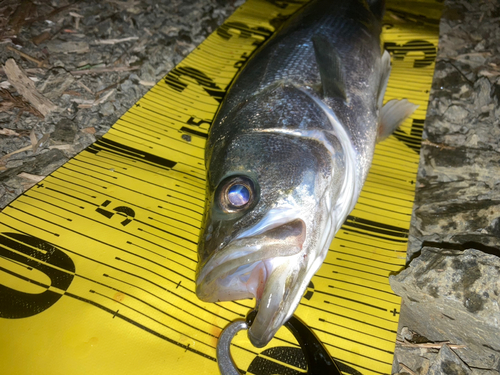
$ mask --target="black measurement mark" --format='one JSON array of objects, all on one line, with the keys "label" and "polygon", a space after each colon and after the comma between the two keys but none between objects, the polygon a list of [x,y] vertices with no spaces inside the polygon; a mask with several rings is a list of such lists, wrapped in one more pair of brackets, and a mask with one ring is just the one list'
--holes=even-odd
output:
[{"label": "black measurement mark", "polygon": [[400,246],[398,245],[394,248],[386,246],[383,247],[370,244],[369,246],[368,244],[350,239],[342,239],[342,243],[348,243],[350,246],[341,244],[340,245],[341,248],[347,248],[356,249],[364,251],[368,251],[371,254],[373,251],[373,249],[377,249],[377,251],[385,251],[389,252],[391,258],[395,252],[401,253],[401,255],[406,255],[406,249],[400,251]]},{"label": "black measurement mark", "polygon": [[423,131],[424,123],[425,120],[417,119],[413,119],[411,130],[409,135],[404,131],[399,128],[395,130],[393,134],[396,138],[418,154],[420,153],[421,145],[421,139]]},{"label": "black measurement mark", "polygon": [[[337,291],[343,291],[351,294],[352,295],[358,295],[370,298],[375,299],[389,303],[394,303],[394,301],[384,299],[384,298],[377,297],[373,295],[369,294],[362,293],[352,290],[344,288],[338,287],[339,286],[328,285],[329,288],[334,289]],[[389,295],[394,296],[392,293],[388,293]]]},{"label": "black measurement mark", "polygon": [[[324,312],[328,314],[354,321],[358,324],[370,326],[381,330],[386,331],[393,333],[397,333],[397,331],[386,328],[376,324],[370,323],[365,320],[361,320],[353,318],[352,315],[348,316],[333,311],[338,311],[338,309],[327,310],[315,306],[304,304],[306,303],[300,303],[300,305],[308,307],[312,309]],[[373,317],[379,318],[378,316],[364,312],[360,313]],[[345,308],[353,311],[360,312],[360,311],[342,306]],[[324,301],[325,304],[337,305],[333,303],[329,303],[328,301]],[[391,323],[395,323],[392,320],[382,319]],[[387,340],[392,342],[392,340]]]},{"label": "black measurement mark", "polygon": [[295,0],[266,0],[266,2],[270,3],[278,7],[279,8],[283,9],[287,8],[290,4],[302,4],[307,3],[307,1]]},{"label": "black measurement mark", "polygon": [[345,300],[359,304],[369,307],[379,310],[383,311],[387,311],[388,310],[382,307],[357,300],[339,295],[322,291],[316,290],[316,293],[319,293],[330,296]]},{"label": "black measurement mark", "polygon": [[195,121],[195,117],[193,117],[191,116],[186,123],[189,125],[197,126],[199,127],[203,124],[207,124],[209,127],[211,124],[211,122],[206,120],[202,120],[200,119],[197,121]]},{"label": "black measurement mark", "polygon": [[[200,228],[198,226],[181,220],[176,217],[165,215],[154,210],[142,207],[143,209],[158,216],[163,218],[172,220],[195,228],[195,230]],[[55,189],[48,187],[47,190],[54,192],[61,195],[65,197],[70,197],[81,202],[87,203],[92,206],[97,206],[95,203],[64,192],[64,191]],[[67,187],[56,183],[52,181],[51,182],[52,185],[73,191],[83,195],[89,196],[96,199],[96,196],[92,196],[76,190]],[[69,201],[53,195],[50,195],[52,198],[57,199],[67,204],[71,204],[83,210],[85,207],[75,204]],[[51,178],[55,178],[62,181],[69,182],[54,176],[50,176]],[[114,198],[109,195],[103,194],[102,195]],[[162,208],[168,211],[173,211],[166,208]],[[192,218],[191,216],[185,214],[183,215]],[[87,188],[88,190],[95,191],[89,188]],[[130,202],[124,202],[130,205]],[[73,186],[77,184],[72,183]]]},{"label": "black measurement mark", "polygon": [[[118,182],[117,183],[101,178],[95,177],[98,175],[116,180],[123,175],[140,182],[158,187],[164,190],[177,193],[200,201],[204,201],[204,199],[188,194],[182,191],[167,187],[159,181],[157,184],[156,180],[152,181],[144,178],[140,178],[134,174],[128,174],[116,171],[115,172],[115,176],[110,176],[107,174],[103,174],[97,171],[84,166],[79,165],[78,163],[95,166],[96,167],[108,171],[109,169],[103,167],[85,160],[81,160],[80,158],[73,159],[71,164],[61,167],[85,176],[102,181],[108,185],[112,185],[138,193],[162,201],[164,201],[156,196],[152,196],[145,194],[143,190],[134,190]],[[184,181],[173,178],[172,179],[186,184],[185,185],[174,184],[176,188],[184,189],[188,191],[197,193],[201,195],[205,195],[205,191],[204,187],[189,184]],[[84,173],[79,169],[71,169],[70,167],[86,169],[96,173],[92,174]],[[104,184],[99,186],[106,190],[108,187]],[[189,188],[184,185],[191,186]]]},{"label": "black measurement mark", "polygon": [[266,40],[272,35],[272,31],[266,28],[262,27],[258,27],[252,28],[245,24],[241,22],[226,22],[218,28],[216,32],[218,36],[222,38],[227,41],[234,37],[242,38],[243,39],[247,39],[253,37],[257,40],[252,44],[256,46],[262,44]]},{"label": "black measurement mark", "polygon": [[359,231],[349,228],[344,228],[344,229],[349,231],[349,233],[347,232],[342,232],[346,235],[348,235],[352,233],[355,234],[364,235],[383,240],[399,243],[407,243],[408,240],[406,239],[402,240],[398,240],[384,236],[375,235],[375,234],[368,232],[369,233],[365,232]]},{"label": "black measurement mark", "polygon": [[[439,27],[439,19],[435,19],[424,16],[426,15],[415,14],[405,11],[397,9],[391,8],[387,8],[386,11],[392,13],[401,19],[405,21],[405,23],[415,23],[422,26],[427,26],[427,27],[431,26],[436,28]],[[388,25],[388,29],[392,28],[392,25]]]},{"label": "black measurement mark", "polygon": [[343,226],[355,228],[364,230],[372,232],[383,235],[390,235],[390,236],[407,238],[409,233],[408,229],[403,228],[382,223],[371,220],[365,219],[360,218],[355,216],[349,215],[343,225]]},{"label": "black measurement mark", "polygon": [[203,353],[195,349],[191,348],[168,337],[163,335],[158,332],[143,325],[134,320],[123,315],[96,302],[90,300],[70,293],[66,293],[65,295],[80,301],[90,304],[123,320],[155,336],[182,348],[184,348],[209,360],[216,361],[216,358]]},{"label": "black measurement mark", "polygon": [[127,217],[126,219],[121,222],[121,225],[124,226],[128,225],[135,217],[135,211],[129,207],[125,206],[120,206],[113,208],[113,212],[106,209],[111,202],[110,200],[107,200],[101,204],[101,206],[96,209],[97,212],[106,217],[110,219],[116,214],[121,214]]},{"label": "black measurement mark", "polygon": [[[325,262],[323,263],[326,264],[330,265],[334,267],[341,268],[347,270],[354,271],[346,274],[349,275],[353,275],[353,272],[356,273],[360,272],[359,273],[371,275],[370,277],[373,278],[373,277],[377,277],[385,283],[387,280],[387,274],[385,271],[383,274],[379,274],[361,269],[354,268],[352,267],[348,267],[344,265],[335,263],[336,264]],[[332,272],[333,274],[338,273],[342,274],[341,272],[333,271]],[[372,281],[372,279],[365,279],[368,280]]]},{"label": "black measurement mark", "polygon": [[312,281],[310,281],[307,287],[307,291],[305,293],[303,298],[310,300],[312,298],[314,291],[314,285]]},{"label": "black measurement mark", "polygon": [[188,67],[177,67],[170,71],[165,78],[165,83],[171,88],[178,92],[182,92],[188,86],[190,81],[186,81],[186,78],[190,78],[196,81],[197,84],[201,86],[207,94],[220,103],[221,103],[225,95],[226,91],[221,88],[210,78],[204,73],[196,68]]},{"label": "black measurement mark", "polygon": [[284,375],[302,375],[305,373],[288,366],[291,366],[305,370],[307,369],[307,365],[304,354],[300,348],[285,346],[280,346],[265,350],[253,359],[248,368],[248,372],[252,374],[259,375],[286,374]]},{"label": "black measurement mark", "polygon": [[106,151],[126,156],[130,158],[152,163],[164,167],[172,169],[177,163],[171,160],[166,159],[138,149],[128,146],[122,144],[115,141],[110,140],[103,137],[87,148],[86,151],[96,154],[101,151],[106,150]]},{"label": "black measurement mark", "polygon": [[[379,263],[384,264],[391,266],[398,266],[400,267],[404,265],[404,261],[399,261],[398,263],[397,259],[391,258],[393,257],[388,257],[389,260],[393,260],[392,261],[385,261],[372,258],[373,254],[374,253],[370,252],[370,257],[365,257],[360,255],[356,255],[356,259],[365,259],[369,262]],[[352,255],[352,253],[350,252],[344,252],[336,249],[335,253],[339,254],[348,255]],[[358,249],[351,248],[351,249],[358,250]]]},{"label": "black measurement mark", "polygon": [[433,64],[436,58],[437,50],[436,46],[432,43],[422,40],[412,40],[402,45],[396,44],[398,43],[388,42],[384,43],[384,48],[391,52],[395,60],[403,60],[408,53],[413,52],[420,52],[424,54],[424,59],[415,59],[413,65],[414,68],[423,68],[429,66]]},{"label": "black measurement mark", "polygon": [[[226,318],[196,304],[189,299],[187,299],[173,292],[161,285],[155,283],[150,280],[102,262],[71,250],[61,247],[61,249],[67,252],[81,257],[91,262],[94,262],[124,274],[141,279],[157,287],[166,292],[171,294],[200,309],[229,322],[229,319]],[[131,284],[121,280],[114,278],[113,279],[123,282],[128,285],[133,286],[175,307],[180,308],[165,300],[160,298],[149,291],[139,287],[135,283]],[[85,277],[80,275],[76,275],[92,282],[114,290],[118,290],[107,285]],[[16,274],[14,276],[25,279],[29,282],[48,288],[48,285],[44,285],[35,281]],[[244,317],[244,315],[238,314],[228,309],[225,309],[239,316]],[[185,290],[191,291],[189,288],[183,287]],[[113,313],[112,309],[107,309],[107,311]],[[96,304],[91,301],[86,301],[94,305]],[[3,224],[8,227],[14,229],[7,224]],[[104,277],[110,277],[106,273]],[[29,237],[29,235],[25,234]]]},{"label": "black measurement mark", "polygon": [[179,130],[181,131],[192,134],[193,135],[206,139],[208,138],[208,134],[203,132],[198,131],[185,127],[183,127]]},{"label": "black measurement mark", "polygon": [[[387,353],[392,354],[393,352],[377,347],[358,341],[353,340],[344,336],[338,335],[331,332],[326,331],[315,328],[316,329],[320,331],[336,337],[342,338],[349,341],[355,342],[364,346],[367,346]],[[357,332],[366,335],[379,339],[392,343],[393,341],[391,340],[382,338],[375,335],[372,335],[365,332],[349,328],[348,329],[351,331]],[[343,328],[347,328],[343,326],[329,322],[323,319],[319,318],[318,320],[335,326]],[[386,362],[378,360],[381,362],[386,363]],[[375,358],[369,357],[366,358],[370,358],[374,359]]]},{"label": "black measurement mark", "polygon": [[[0,284],[0,317],[10,319],[26,318],[40,313],[49,308],[58,301],[69,287],[73,280],[75,272],[75,266],[71,258],[57,247],[43,240],[32,236],[15,233],[1,233],[0,238],[0,256],[26,266],[30,270],[35,269],[45,274],[51,281],[51,285],[37,284],[48,288],[44,292],[36,294],[22,292]],[[61,291],[48,290],[51,286]],[[8,249],[12,249],[21,253],[13,252]],[[2,271],[11,273],[8,269]]]},{"label": "black measurement mark", "polygon": [[[356,312],[357,313],[369,316],[373,318],[381,320],[389,323],[394,326],[395,322],[391,319],[383,318],[377,314],[373,314],[366,312],[368,310],[362,307],[362,311],[354,308],[348,307],[344,304],[331,302],[331,301],[324,300],[323,302],[330,305],[335,306],[338,308],[344,309]],[[397,331],[395,330],[389,330],[390,332],[397,333]],[[376,327],[383,328],[376,325],[372,325]],[[328,312],[330,311],[323,310],[323,311]],[[395,328],[397,328],[397,325],[395,325]],[[365,322],[365,324],[370,324]]]},{"label": "black measurement mark", "polygon": [[[102,276],[107,277],[116,281],[124,284],[139,290],[142,292],[154,297],[159,300],[178,310],[182,313],[187,314],[203,322],[218,328],[222,330],[224,327],[219,326],[214,323],[204,319],[194,312],[190,312],[165,299],[160,297],[149,290],[140,287],[135,283],[130,283],[115,277],[105,274]],[[202,306],[197,306],[202,310],[229,323],[230,320],[226,318],[211,311],[201,307]],[[173,295],[179,297],[178,295],[172,292],[167,289],[163,288],[164,291],[168,292]]]},{"label": "black measurement mark", "polygon": [[[120,300],[110,297],[102,293],[96,292],[94,290],[93,294],[94,293],[121,305],[131,310],[136,312],[149,319],[166,327],[179,334],[183,334],[188,337],[194,341],[198,341],[202,344],[212,347],[210,344],[206,343],[203,339],[199,338],[192,337],[189,335],[162,322],[143,312],[142,307],[140,310],[133,307],[124,303]],[[164,311],[158,307],[151,304],[142,299],[128,293],[126,293],[115,288],[111,288],[116,291],[137,301],[145,305],[178,322],[179,323],[212,337],[216,337],[215,335],[202,329],[195,326],[175,316]]]},{"label": "black measurement mark", "polygon": [[[380,289],[366,285],[367,284],[360,284],[352,282],[345,280],[328,277],[317,275],[316,276],[324,278],[335,282],[347,284],[351,285],[376,291],[383,293],[390,294],[388,295],[394,296],[394,293],[390,290],[386,290]],[[388,284],[383,284],[384,286]]]}]

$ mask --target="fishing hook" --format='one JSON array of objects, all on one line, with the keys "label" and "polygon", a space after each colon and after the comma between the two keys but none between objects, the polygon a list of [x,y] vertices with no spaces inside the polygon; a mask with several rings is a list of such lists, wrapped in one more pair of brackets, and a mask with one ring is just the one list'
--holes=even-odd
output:
[{"label": "fishing hook", "polygon": [[[313,332],[307,326],[302,320],[293,315],[284,325],[294,336],[297,340],[305,357],[308,371],[307,375],[342,375],[335,362],[326,349]],[[230,345],[232,340],[237,333],[242,330],[248,330],[256,314],[255,310],[248,314],[246,320],[239,319],[232,322],[223,329],[218,341],[216,351],[218,365],[221,375],[241,375],[230,353]]]}]

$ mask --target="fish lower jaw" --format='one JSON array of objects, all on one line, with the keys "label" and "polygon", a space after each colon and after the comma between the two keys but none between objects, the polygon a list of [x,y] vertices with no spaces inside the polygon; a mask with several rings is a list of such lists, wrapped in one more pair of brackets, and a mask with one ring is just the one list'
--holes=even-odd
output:
[{"label": "fish lower jaw", "polygon": [[[245,265],[229,271],[208,283],[202,280],[197,284],[196,292],[198,297],[202,300],[208,302],[230,301],[250,298],[254,298],[259,301],[265,288],[268,277],[274,270],[277,259],[263,259],[250,264]],[[216,272],[215,268],[212,272]],[[240,272],[237,271],[242,268]]]}]

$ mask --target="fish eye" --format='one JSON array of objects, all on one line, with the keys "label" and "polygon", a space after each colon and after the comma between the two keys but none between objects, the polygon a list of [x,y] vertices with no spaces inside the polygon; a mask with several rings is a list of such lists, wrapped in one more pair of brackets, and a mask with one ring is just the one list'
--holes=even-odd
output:
[{"label": "fish eye", "polygon": [[225,179],[219,186],[217,197],[220,208],[227,213],[231,213],[240,211],[250,206],[254,202],[256,197],[254,184],[251,179],[241,176],[232,176]]}]

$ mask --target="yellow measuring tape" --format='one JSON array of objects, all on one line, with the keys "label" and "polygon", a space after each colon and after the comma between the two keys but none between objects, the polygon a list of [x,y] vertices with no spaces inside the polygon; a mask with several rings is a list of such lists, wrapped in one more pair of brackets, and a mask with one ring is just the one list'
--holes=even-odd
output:
[{"label": "yellow measuring tape", "polygon": [[[107,134],[5,208],[0,215],[0,368],[2,374],[217,374],[215,351],[218,335],[231,320],[244,317],[255,302],[249,300],[220,303],[203,303],[196,299],[194,277],[197,259],[196,248],[205,199],[204,147],[209,125],[230,83],[254,51],[273,34],[272,20],[295,13],[306,1],[278,1],[248,0],[216,31],[117,121]],[[310,326],[339,363],[345,374],[390,374],[401,300],[389,288],[388,275],[404,267],[420,141],[437,50],[439,6],[434,0],[410,2],[407,9],[388,1],[383,36],[384,47],[392,53],[393,67],[386,98],[407,98],[421,107],[392,137],[377,146],[374,163],[359,202],[338,234],[322,268],[312,280],[296,314]],[[266,349],[255,349],[242,333],[233,340],[232,353],[240,369],[251,375],[305,373],[296,341],[286,329],[281,329]]]}]

